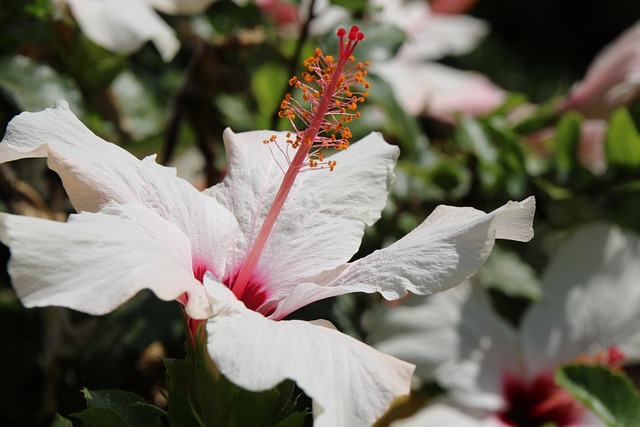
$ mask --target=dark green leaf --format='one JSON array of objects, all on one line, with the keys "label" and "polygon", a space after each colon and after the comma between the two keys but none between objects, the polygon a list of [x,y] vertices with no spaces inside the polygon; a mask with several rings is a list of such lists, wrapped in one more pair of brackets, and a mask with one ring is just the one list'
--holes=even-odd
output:
[{"label": "dark green leaf", "polygon": [[200,427],[204,425],[197,412],[196,403],[193,402],[194,397],[193,390],[193,370],[192,365],[189,361],[177,359],[163,359],[167,373],[167,381],[166,379],[169,422],[171,426]]},{"label": "dark green leaf", "polygon": [[613,112],[611,116],[605,142],[605,151],[609,165],[625,169],[636,168],[640,167],[640,136],[627,109],[622,108]]},{"label": "dark green leaf", "polygon": [[258,393],[248,391],[239,389],[231,407],[230,420],[229,426],[233,427],[254,426],[262,426],[266,425],[274,409],[274,405],[278,402],[280,394],[277,389],[273,389]]},{"label": "dark green leaf", "polygon": [[58,414],[56,414],[53,421],[50,426],[51,427],[73,427],[73,426],[72,422],[68,419]]},{"label": "dark green leaf", "polygon": [[558,369],[555,378],[556,382],[587,407],[609,427],[640,427],[640,394],[627,376],[600,365],[571,364]]},{"label": "dark green leaf", "polygon": [[286,418],[280,421],[273,425],[273,427],[300,427],[303,425],[305,418],[308,414],[305,412],[295,412],[290,415]]},{"label": "dark green leaf", "polygon": [[129,427],[126,421],[120,415],[110,408],[97,407],[84,410],[80,413],[76,413],[69,415],[83,421],[83,425],[89,427]]},{"label": "dark green leaf", "polygon": [[120,390],[108,390],[90,391],[84,388],[83,392],[89,409],[98,408],[107,408],[112,410],[125,421],[126,425],[133,427],[160,427],[161,423],[157,411],[140,396],[133,393]]},{"label": "dark green leaf", "polygon": [[580,142],[581,125],[582,119],[578,113],[572,112],[562,116],[560,121],[557,126],[554,141],[554,149],[557,174],[557,178],[559,182],[566,182],[571,172],[574,168],[577,162],[577,155]]}]

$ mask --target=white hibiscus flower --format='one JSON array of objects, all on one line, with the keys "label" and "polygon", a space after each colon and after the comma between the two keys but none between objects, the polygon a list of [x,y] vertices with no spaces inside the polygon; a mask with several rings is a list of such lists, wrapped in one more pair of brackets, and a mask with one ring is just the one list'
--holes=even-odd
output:
[{"label": "white hibiscus flower", "polygon": [[543,276],[544,298],[527,310],[517,332],[495,313],[483,291],[469,283],[420,301],[416,298],[386,312],[377,325],[376,348],[417,364],[417,376],[436,380],[449,391],[449,398],[426,407],[409,419],[398,421],[395,426],[509,426],[520,427],[554,423],[558,426],[599,426],[604,425],[553,382],[556,367],[580,356],[613,364],[621,362],[622,358],[637,360],[640,356],[640,331],[637,327],[640,317],[640,237],[612,226],[597,224],[580,230],[561,246]]}]

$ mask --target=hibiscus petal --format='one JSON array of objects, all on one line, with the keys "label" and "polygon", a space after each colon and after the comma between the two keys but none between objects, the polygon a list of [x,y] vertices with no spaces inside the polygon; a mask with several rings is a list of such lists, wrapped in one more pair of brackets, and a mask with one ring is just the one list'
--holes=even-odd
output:
[{"label": "hibiscus petal", "polygon": [[193,277],[190,242],[180,230],[150,210],[134,205],[106,206],[103,212],[72,215],[67,223],[5,214],[0,217],[0,240],[11,248],[9,270],[16,293],[27,307],[56,305],[67,307],[90,314],[101,315],[113,310],[143,289],[150,289],[162,300],[172,300],[186,292],[190,298],[186,308],[189,315],[195,318],[203,318],[209,316],[209,305],[201,283]]},{"label": "hibiscus petal", "polygon": [[291,291],[287,298],[281,301],[271,317],[278,318],[319,299],[352,292],[380,293],[388,300],[398,299],[409,292],[425,295],[444,290],[459,284],[473,274],[483,265],[490,253],[497,238],[526,241],[533,236],[532,223],[536,199],[530,197],[522,202],[511,202],[488,214],[472,208],[462,207],[438,206],[422,224],[398,241],[388,247],[374,252],[366,257],[318,276],[314,283],[303,283]]},{"label": "hibiscus petal", "polygon": [[95,43],[113,52],[127,54],[133,53],[148,41],[152,41],[165,61],[170,61],[175,55],[179,49],[179,43],[172,28],[159,17],[150,6],[143,1],[137,0],[66,0],[79,26],[84,34]]},{"label": "hibiscus petal", "polygon": [[433,14],[427,2],[404,1],[398,0],[372,0],[372,10],[380,10],[373,16],[376,21],[389,23],[403,30],[407,35],[407,39],[400,49],[398,55],[404,58],[416,60],[435,60],[447,55],[460,55],[470,52],[488,32],[488,26],[485,22],[473,17],[464,15],[455,15]]},{"label": "hibiscus petal", "polygon": [[[386,201],[389,186],[394,177],[392,170],[398,155],[398,148],[387,144],[379,134],[370,134],[347,149],[329,157],[338,162],[334,171],[320,170],[303,172],[297,178],[260,260],[257,271],[267,282],[277,284],[277,289],[272,289],[274,299],[287,294],[290,288],[326,269],[331,269],[348,261],[359,248],[365,225],[370,225],[378,219]],[[223,183],[210,189],[209,193],[234,213],[248,241],[252,241],[261,226],[284,175],[277,163],[286,165],[286,158],[276,147],[265,147],[262,141],[275,134],[282,143],[286,140],[285,133],[262,131],[235,134],[228,129],[224,135],[230,169]],[[247,246],[239,248],[241,255],[247,251]]]},{"label": "hibiscus petal", "polygon": [[70,110],[66,102],[59,102],[55,108],[36,113],[23,113],[13,119],[0,146],[0,163],[31,157],[47,157],[49,167],[60,176],[73,205],[77,211],[98,212],[106,203],[136,204],[148,207],[177,226],[191,239],[195,254],[216,262],[216,272],[222,275],[231,241],[238,238],[236,221],[232,214],[213,199],[199,192],[187,182],[177,177],[175,169],[161,166],[155,163],[154,157],[148,157],[141,161],[123,149],[98,137],[83,125]]},{"label": "hibiscus petal", "polygon": [[315,323],[294,320],[275,322],[245,308],[226,287],[209,275],[205,279],[205,287],[210,296],[214,315],[207,321],[208,351],[221,372],[232,382],[248,390],[257,391],[273,388],[285,379],[293,379],[314,401],[314,426],[370,426],[387,408],[396,397],[408,394],[413,366],[378,351],[332,328],[324,326],[329,322]]},{"label": "hibiscus petal", "polygon": [[520,374],[520,355],[515,331],[495,314],[486,295],[479,286],[473,287],[468,281],[455,288],[425,298],[409,295],[399,305],[376,311],[370,337],[376,348],[401,359],[416,364],[416,375],[425,380],[435,380],[449,391],[456,400],[471,407],[493,410],[500,408],[504,403],[501,393],[502,379],[505,372]]},{"label": "hibiscus petal", "polygon": [[618,106],[627,104],[637,98],[640,91],[640,52],[637,45],[640,40],[640,22],[636,22],[616,39],[602,50],[593,61],[588,70],[584,79],[576,84],[562,106],[563,109],[576,109],[589,118],[608,118],[609,114]]},{"label": "hibiscus petal", "polygon": [[371,70],[384,78],[391,85],[396,99],[405,111],[413,115],[426,113],[443,120],[452,121],[455,113],[459,112],[472,116],[480,115],[489,112],[501,104],[505,98],[505,91],[496,86],[486,77],[478,73],[459,70],[436,63],[423,63],[399,58],[373,64]]},{"label": "hibiscus petal", "polygon": [[534,373],[551,369],[582,354],[603,351],[609,346],[619,346],[631,359],[640,358],[640,287],[637,282],[640,275],[640,236],[616,227],[602,224],[596,224],[581,229],[559,248],[543,276],[544,299],[529,310],[522,321],[523,347],[528,360],[528,368]]}]

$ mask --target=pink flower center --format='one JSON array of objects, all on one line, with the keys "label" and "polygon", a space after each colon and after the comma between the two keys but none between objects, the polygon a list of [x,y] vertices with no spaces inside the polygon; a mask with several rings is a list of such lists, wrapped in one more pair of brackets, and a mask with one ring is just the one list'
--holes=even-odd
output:
[{"label": "pink flower center", "polygon": [[[502,393],[507,406],[496,415],[506,426],[515,427],[537,427],[552,423],[558,427],[576,425],[582,418],[586,409],[568,393],[555,384],[552,373],[547,372],[538,375],[528,381],[509,373],[505,374],[502,381]],[[615,369],[620,367],[625,357],[619,348],[612,346],[606,350],[592,355],[581,355],[575,360],[582,363],[605,365]]]},{"label": "pink flower center", "polygon": [[[274,310],[274,308],[268,307],[262,307],[270,295],[263,281],[253,276],[248,283],[244,293],[240,299],[245,305],[249,309],[259,312],[266,316],[270,315]],[[208,271],[215,275],[217,274],[209,265],[206,261],[199,258],[194,258],[192,264],[193,276],[203,284],[204,276]],[[233,288],[236,279],[239,272],[237,271],[221,280],[228,288]],[[181,302],[186,303],[186,294],[181,297]]]},{"label": "pink flower center", "polygon": [[498,417],[506,426],[517,427],[538,427],[548,423],[553,423],[559,427],[572,425],[581,419],[585,409],[566,392],[555,384],[551,373],[542,373],[527,382],[521,378],[511,374],[506,374],[503,379],[502,389],[503,397],[507,403],[506,408],[498,413]]},{"label": "pink flower center", "polygon": [[[245,305],[249,309],[259,312],[265,316],[269,316],[276,308],[272,306],[267,307],[263,306],[270,296],[269,291],[264,281],[256,278],[254,274],[249,280],[242,295],[238,297]],[[240,271],[235,271],[233,274],[223,279],[223,283],[231,289],[233,289]]]}]

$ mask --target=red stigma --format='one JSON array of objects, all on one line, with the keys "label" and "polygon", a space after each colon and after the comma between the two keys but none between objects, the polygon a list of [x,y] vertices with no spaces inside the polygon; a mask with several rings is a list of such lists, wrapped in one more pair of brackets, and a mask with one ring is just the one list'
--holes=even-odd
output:
[{"label": "red stigma", "polygon": [[[360,41],[364,40],[364,34],[360,30],[358,26],[354,25],[350,27],[348,35],[344,28],[340,28],[336,31],[336,35],[340,38],[340,49],[339,53],[341,58],[347,58],[351,56],[357,45]],[[346,35],[347,40],[344,39]]]}]

